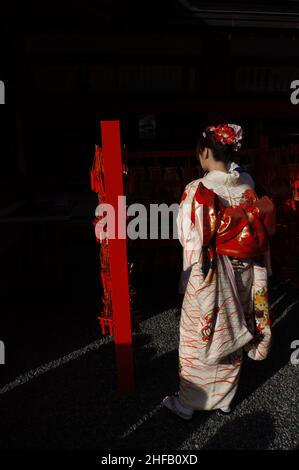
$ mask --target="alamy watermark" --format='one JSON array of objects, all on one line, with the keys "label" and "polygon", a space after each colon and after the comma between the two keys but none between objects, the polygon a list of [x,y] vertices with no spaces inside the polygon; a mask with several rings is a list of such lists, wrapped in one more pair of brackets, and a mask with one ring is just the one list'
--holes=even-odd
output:
[{"label": "alamy watermark", "polygon": [[5,87],[4,82],[0,80],[0,104],[5,104]]},{"label": "alamy watermark", "polygon": [[[140,203],[134,203],[126,207],[126,196],[118,196],[117,221],[117,234],[116,231],[116,212],[114,206],[108,203],[101,203],[96,207],[95,215],[100,218],[95,229],[97,238],[101,239],[105,238],[112,239],[116,238],[121,239],[129,238],[133,240],[138,238],[145,239],[159,239],[159,226],[161,239],[169,239],[171,236],[170,230],[171,216],[172,213],[172,222],[177,219],[178,214],[179,204],[175,203],[169,206],[165,203],[159,204],[150,204],[149,211],[147,207]],[[178,238],[177,229],[177,224],[173,222],[172,231],[174,238]],[[159,216],[161,221],[159,225]]]},{"label": "alamy watermark", "polygon": [[96,238],[100,240],[107,239],[124,239],[128,238],[132,240],[141,239],[176,239],[192,241],[192,244],[187,244],[186,249],[194,250],[200,241],[200,237],[196,235],[196,231],[191,230],[191,221],[190,216],[192,207],[190,203],[186,201],[182,204],[174,203],[170,205],[164,203],[156,204],[151,204],[147,207],[141,203],[132,203],[126,207],[126,196],[118,196],[117,218],[116,211],[113,205],[104,202],[98,205],[96,209],[95,214],[99,219],[96,224],[95,229]]},{"label": "alamy watermark", "polygon": [[291,93],[290,100],[292,104],[297,105],[299,102],[299,80],[293,80],[291,83],[290,88],[295,90]]},{"label": "alamy watermark", "polygon": [[299,340],[294,340],[291,344],[290,348],[295,350],[293,352],[291,355],[290,362],[294,365],[298,365],[299,363]]},{"label": "alamy watermark", "polygon": [[4,365],[5,363],[5,347],[4,342],[0,340],[0,365]]}]

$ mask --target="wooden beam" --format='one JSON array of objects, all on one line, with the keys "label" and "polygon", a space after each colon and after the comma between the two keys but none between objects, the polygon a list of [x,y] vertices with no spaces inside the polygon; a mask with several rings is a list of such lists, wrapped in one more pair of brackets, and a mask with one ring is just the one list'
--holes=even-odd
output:
[{"label": "wooden beam", "polygon": [[[126,229],[125,206],[119,204],[119,196],[123,196],[123,175],[120,130],[120,124],[118,120],[112,121],[101,121],[102,145],[104,168],[104,173],[106,200],[105,202],[113,206],[115,213],[115,238],[108,238],[110,262],[110,269],[112,288],[112,303],[114,330],[114,337],[117,369],[118,385],[118,390],[122,393],[134,391],[134,376],[131,323],[127,254],[126,238],[118,238],[119,228],[119,223],[123,224],[122,229]],[[123,214],[123,223],[119,220]]]}]

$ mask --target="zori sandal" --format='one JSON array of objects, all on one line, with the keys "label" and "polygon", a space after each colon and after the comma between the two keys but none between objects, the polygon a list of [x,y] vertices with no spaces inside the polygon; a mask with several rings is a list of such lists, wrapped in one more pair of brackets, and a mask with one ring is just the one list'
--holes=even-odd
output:
[{"label": "zori sandal", "polygon": [[229,407],[221,407],[223,408],[219,408],[218,411],[219,412],[222,414],[229,414],[231,412],[231,408]]},{"label": "zori sandal", "polygon": [[180,404],[178,397],[179,396],[173,395],[169,396],[166,396],[163,400],[163,402],[164,406],[174,413],[180,417],[185,420],[189,420],[192,418],[193,414],[193,410],[187,411],[187,408]]}]

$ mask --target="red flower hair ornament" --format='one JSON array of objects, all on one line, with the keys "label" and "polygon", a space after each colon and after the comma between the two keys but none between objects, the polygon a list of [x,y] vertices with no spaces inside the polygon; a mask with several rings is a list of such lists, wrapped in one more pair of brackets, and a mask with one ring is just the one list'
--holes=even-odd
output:
[{"label": "red flower hair ornament", "polygon": [[238,125],[234,124],[228,124],[230,123],[222,125],[216,126],[210,126],[204,131],[202,135],[206,138],[206,131],[214,132],[213,133],[214,137],[217,142],[228,145],[232,144],[235,151],[239,150],[241,146],[241,141],[243,137],[243,132],[242,128]]}]

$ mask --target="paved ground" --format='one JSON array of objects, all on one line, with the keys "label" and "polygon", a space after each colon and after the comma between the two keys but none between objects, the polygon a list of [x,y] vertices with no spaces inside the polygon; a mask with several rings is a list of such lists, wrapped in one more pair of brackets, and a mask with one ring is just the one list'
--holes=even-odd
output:
[{"label": "paved ground", "polygon": [[[7,364],[0,369],[1,449],[145,449],[149,450],[202,449],[294,449],[298,443],[298,366],[291,364],[291,342],[299,338],[298,323],[298,304],[294,304],[299,298],[297,291],[290,284],[273,285],[270,297],[276,319],[283,317],[274,328],[274,342],[271,354],[267,361],[258,364],[246,358],[234,411],[227,416],[212,412],[197,412],[191,421],[185,422],[161,406],[161,401],[165,395],[176,391],[178,386],[177,365],[178,330],[181,299],[176,295],[173,283],[155,291],[141,285],[144,318],[140,333],[133,336],[135,357],[137,392],[132,395],[119,395],[116,389],[114,346],[110,337],[101,337],[95,318],[96,306],[96,283],[87,283],[83,290],[78,278],[59,285],[23,283],[16,295],[6,297],[4,312],[8,320],[2,335],[7,349]],[[156,287],[164,285],[160,281]],[[293,304],[288,313],[286,309]]]}]

